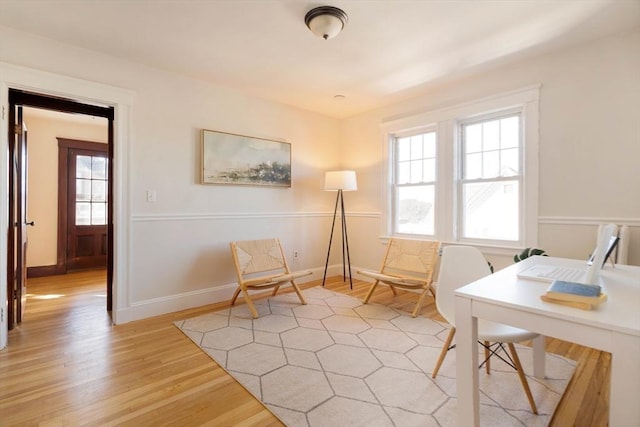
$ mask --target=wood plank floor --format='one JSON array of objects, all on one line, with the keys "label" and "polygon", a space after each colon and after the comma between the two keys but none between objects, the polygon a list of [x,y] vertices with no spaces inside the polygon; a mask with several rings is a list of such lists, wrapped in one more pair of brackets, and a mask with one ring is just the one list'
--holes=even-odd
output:
[{"label": "wood plank floor", "polygon": [[[175,327],[172,322],[226,307],[228,303],[215,304],[121,325],[113,326],[105,309],[105,275],[102,270],[51,277],[30,279],[27,312],[23,324],[9,332],[9,346],[0,352],[0,426],[75,426],[79,425],[108,426],[154,426],[167,425],[190,426],[281,426],[280,421]],[[547,339],[547,350],[578,361],[578,368],[551,422],[551,426],[607,426],[610,370],[610,354],[554,339]],[[400,291],[396,298],[383,286],[371,300],[411,312],[416,295]],[[353,291],[338,278],[331,278],[327,287],[363,299],[368,287],[366,283],[355,282]],[[431,298],[422,310],[422,315],[441,320]]]}]

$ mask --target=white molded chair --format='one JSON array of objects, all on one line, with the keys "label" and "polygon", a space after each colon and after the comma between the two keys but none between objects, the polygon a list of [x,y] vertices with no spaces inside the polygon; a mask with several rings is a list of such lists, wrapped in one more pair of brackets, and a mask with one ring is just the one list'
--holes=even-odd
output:
[{"label": "white molded chair", "polygon": [[435,241],[390,238],[381,268],[378,272],[362,270],[357,273],[375,279],[363,303],[367,304],[378,284],[384,284],[390,286],[393,294],[397,296],[396,287],[405,289],[422,290],[412,315],[414,318],[419,311],[429,290],[433,293],[431,288],[434,269],[438,258],[440,243]]},{"label": "white molded chair", "polygon": [[[491,274],[488,264],[481,252],[476,247],[464,246],[448,246],[443,248],[436,291],[436,305],[438,310],[451,326],[449,333],[431,377],[435,378],[449,350],[456,346],[451,344],[455,334],[454,290]],[[487,373],[490,373],[490,356],[496,356],[512,366],[517,372],[532,410],[537,415],[537,409],[521,364],[513,343],[535,339],[538,334],[510,326],[478,319],[478,342],[485,347],[485,359],[484,363]],[[509,349],[509,354],[503,347],[502,343],[506,343]],[[505,358],[498,354],[498,350],[504,350]]]},{"label": "white molded chair", "polygon": [[234,305],[241,291],[254,319],[258,317],[258,313],[249,294],[249,290],[261,290],[273,288],[272,295],[276,295],[280,286],[290,282],[302,305],[306,304],[303,295],[293,279],[312,274],[311,271],[290,272],[279,238],[231,242],[230,245],[239,285],[232,298],[230,305]]}]

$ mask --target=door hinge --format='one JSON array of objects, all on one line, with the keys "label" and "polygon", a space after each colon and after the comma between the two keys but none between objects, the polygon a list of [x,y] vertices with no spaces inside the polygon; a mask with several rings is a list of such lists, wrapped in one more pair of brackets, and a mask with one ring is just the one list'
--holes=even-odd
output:
[{"label": "door hinge", "polygon": [[14,127],[14,133],[17,135],[21,135],[22,133],[22,126],[18,124],[15,124]]},{"label": "door hinge", "polygon": [[2,120],[6,119],[5,118],[5,106],[2,106]]}]

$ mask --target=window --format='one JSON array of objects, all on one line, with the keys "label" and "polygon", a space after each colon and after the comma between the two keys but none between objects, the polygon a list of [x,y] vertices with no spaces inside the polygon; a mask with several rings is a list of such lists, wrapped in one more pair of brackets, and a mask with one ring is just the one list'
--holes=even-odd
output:
[{"label": "window", "polygon": [[396,229],[397,233],[428,235],[434,235],[434,210],[436,175],[435,171],[436,165],[436,132],[423,133],[397,138],[394,143],[396,162],[394,185],[394,208]]},{"label": "window", "polygon": [[398,234],[437,239],[441,241],[509,248],[537,245],[538,177],[537,155],[538,119],[538,86],[469,103],[382,123],[387,142],[388,166],[386,229],[384,234]]},{"label": "window", "polygon": [[520,181],[521,176],[520,157],[520,129],[521,117],[519,113],[504,116],[459,124],[460,140],[460,176],[458,182],[460,221],[460,238],[465,239],[478,239],[519,242],[520,226]]},{"label": "window", "polygon": [[100,156],[77,155],[76,160],[76,225],[105,225],[107,221],[107,158]]}]

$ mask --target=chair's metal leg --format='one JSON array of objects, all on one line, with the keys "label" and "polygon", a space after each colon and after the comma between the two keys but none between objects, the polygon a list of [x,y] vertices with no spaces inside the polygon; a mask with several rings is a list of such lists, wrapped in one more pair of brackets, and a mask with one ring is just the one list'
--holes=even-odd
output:
[{"label": "chair's metal leg", "polygon": [[514,362],[519,377],[532,410],[534,414],[538,414],[537,408],[530,389],[529,385],[518,356],[515,347],[513,343],[507,343]]},{"label": "chair's metal leg", "polygon": [[487,374],[490,374],[490,353],[489,349],[490,343],[489,341],[484,341],[484,347],[485,365],[485,369]]},{"label": "chair's metal leg", "polygon": [[449,350],[456,331],[456,327],[451,327],[450,331],[444,344],[436,365],[432,374],[432,378],[435,378],[445,358],[447,353]]}]

